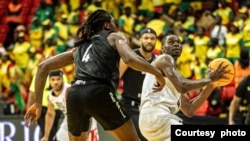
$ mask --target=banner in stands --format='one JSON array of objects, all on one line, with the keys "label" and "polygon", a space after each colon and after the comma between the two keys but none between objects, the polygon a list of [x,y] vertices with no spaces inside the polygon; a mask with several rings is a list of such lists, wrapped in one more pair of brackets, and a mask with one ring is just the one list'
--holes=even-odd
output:
[{"label": "banner in stands", "polygon": [[7,116],[9,117],[0,117],[0,141],[39,141],[39,138],[40,130],[39,126],[33,126],[29,128],[24,125],[24,122],[23,117],[11,117]]}]

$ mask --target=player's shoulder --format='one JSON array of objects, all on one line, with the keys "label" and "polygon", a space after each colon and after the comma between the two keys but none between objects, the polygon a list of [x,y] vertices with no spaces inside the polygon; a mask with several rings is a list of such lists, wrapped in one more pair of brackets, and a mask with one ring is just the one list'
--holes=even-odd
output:
[{"label": "player's shoulder", "polygon": [[110,38],[119,39],[119,38],[123,38],[122,34],[119,32],[111,32],[109,35]]},{"label": "player's shoulder", "polygon": [[157,55],[156,60],[156,61],[160,61],[171,60],[172,58],[173,57],[167,54],[159,54],[161,55]]},{"label": "player's shoulder", "polygon": [[159,68],[161,66],[165,66],[166,64],[170,64],[171,62],[171,65],[173,61],[174,61],[172,57],[170,55],[166,54],[160,54],[162,55],[158,55],[154,61],[152,63],[153,65]]}]

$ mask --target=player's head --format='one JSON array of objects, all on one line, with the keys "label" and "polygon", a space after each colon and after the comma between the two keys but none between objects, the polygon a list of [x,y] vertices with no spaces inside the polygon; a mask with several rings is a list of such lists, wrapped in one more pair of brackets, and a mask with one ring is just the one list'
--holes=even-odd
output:
[{"label": "player's head", "polygon": [[140,33],[140,37],[141,49],[142,47],[143,51],[148,52],[152,52],[155,47],[156,42],[157,40],[157,36],[155,31],[151,28],[147,28],[143,29]]},{"label": "player's head", "polygon": [[49,74],[49,78],[50,88],[54,91],[60,91],[62,89],[63,85],[63,72],[60,70],[53,70],[55,71],[50,71]]},{"label": "player's head", "polygon": [[75,44],[78,45],[85,41],[89,41],[92,36],[97,33],[101,31],[102,30],[117,31],[117,28],[114,19],[107,11],[100,9],[99,9],[90,14],[86,21],[81,25],[80,26],[77,31],[77,36],[81,39]]},{"label": "player's head", "polygon": [[163,38],[162,43],[162,47],[161,49],[162,53],[171,55],[172,57],[176,59],[181,55],[182,51],[182,47],[180,39],[175,35],[171,34],[173,35],[168,35]]}]

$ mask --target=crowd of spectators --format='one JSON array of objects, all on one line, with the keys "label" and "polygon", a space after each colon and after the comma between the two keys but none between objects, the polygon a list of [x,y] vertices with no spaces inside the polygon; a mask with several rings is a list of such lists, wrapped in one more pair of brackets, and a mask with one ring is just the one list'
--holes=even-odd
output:
[{"label": "crowd of spectators", "polygon": [[[228,110],[229,103],[233,97],[235,89],[237,85],[245,75],[250,74],[250,70],[243,69],[238,61],[245,62],[245,65],[249,66],[250,37],[250,0],[246,0],[242,1],[238,0],[169,0],[41,0],[39,5],[32,16],[30,23],[25,24],[20,17],[23,5],[22,0],[10,0],[8,7],[8,14],[6,20],[9,29],[4,42],[0,43],[0,54],[1,58],[0,63],[0,100],[6,103],[11,103],[15,105],[14,114],[24,114],[27,107],[27,103],[29,92],[29,86],[36,71],[37,66],[40,62],[48,57],[61,53],[70,49],[74,46],[74,42],[77,38],[75,35],[77,29],[85,20],[89,13],[101,8],[110,12],[114,17],[117,22],[120,32],[124,32],[130,40],[132,48],[138,48],[138,33],[145,27],[152,27],[157,33],[158,39],[154,53],[160,54],[161,38],[167,34],[177,34],[183,43],[183,54],[178,60],[178,69],[185,78],[192,79],[199,79],[206,76],[206,72],[207,66],[211,60],[221,57],[229,59],[236,67],[236,81],[234,81],[227,86],[216,89],[196,114],[203,116],[208,115],[222,117],[226,117]],[[74,72],[74,66],[70,65],[62,69],[67,76],[69,82],[73,80]],[[118,95],[122,90],[122,82],[120,82],[120,87],[117,91]],[[193,97],[197,92],[190,92],[190,97]],[[244,75],[240,71],[245,70]]]}]

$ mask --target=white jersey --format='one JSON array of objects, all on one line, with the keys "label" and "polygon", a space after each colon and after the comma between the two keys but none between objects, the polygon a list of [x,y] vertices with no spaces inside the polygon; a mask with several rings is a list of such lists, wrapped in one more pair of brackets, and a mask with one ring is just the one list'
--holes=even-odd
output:
[{"label": "white jersey", "polygon": [[[67,120],[66,116],[67,118],[66,112],[67,114],[66,105],[66,99],[67,89],[70,88],[71,85],[66,83],[64,83],[62,92],[61,93],[59,96],[54,96],[51,91],[50,95],[49,93],[49,99],[53,105],[56,105],[59,109],[60,110],[64,113],[65,117],[63,121],[60,126],[59,130],[58,130],[56,135],[57,141],[69,141],[68,134]],[[90,133],[88,141],[98,141],[99,139],[99,135],[97,127],[97,123],[95,119],[93,117],[92,120],[90,129]]]},{"label": "white jersey", "polygon": [[156,83],[155,76],[151,74],[147,73],[144,80],[142,90],[139,121],[139,127],[143,135],[147,140],[151,140],[170,141],[171,139],[171,125],[181,125],[182,121],[179,117],[175,115],[179,110],[180,104],[179,100],[181,95],[180,94],[173,85],[168,78],[164,78],[166,83],[162,90],[158,92],[153,92],[153,88]]},{"label": "white jersey", "polygon": [[66,95],[67,89],[72,85],[65,83],[63,85],[63,89],[60,95],[58,96],[54,96],[52,92],[52,90],[49,95],[49,99],[51,103],[59,108],[59,110],[61,110],[66,116]]},{"label": "white jersey", "polygon": [[178,112],[179,111],[180,101],[179,103],[180,98],[180,94],[176,89],[169,79],[165,77],[165,81],[166,83],[162,90],[158,92],[153,92],[153,89],[152,89],[156,83],[155,76],[151,74],[147,73],[144,80],[143,84],[142,91],[141,101],[140,110],[145,108],[147,107],[158,106],[162,108],[167,110],[171,110],[171,114],[174,114]]}]

